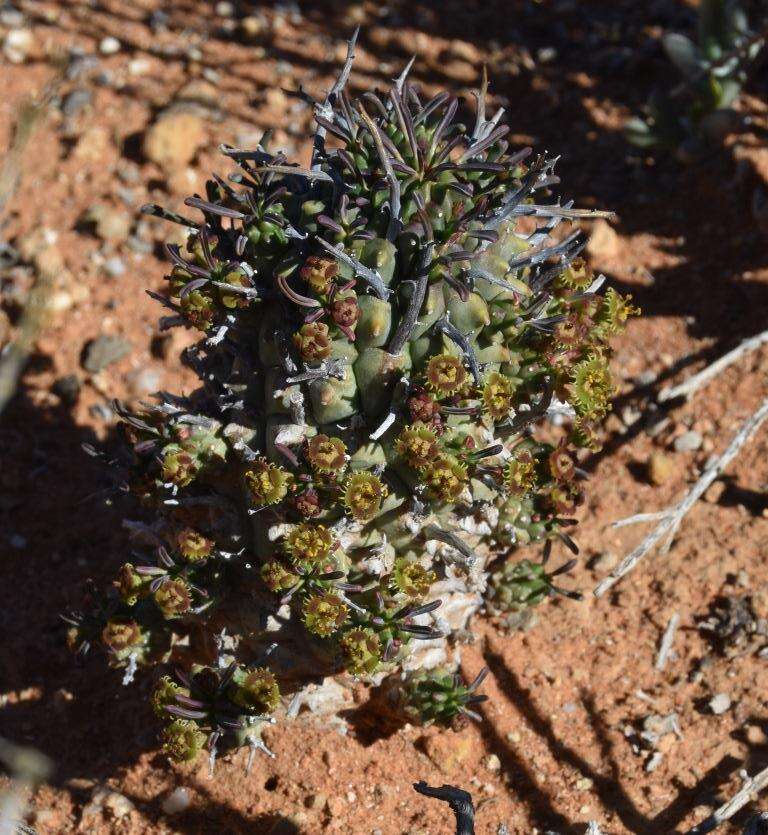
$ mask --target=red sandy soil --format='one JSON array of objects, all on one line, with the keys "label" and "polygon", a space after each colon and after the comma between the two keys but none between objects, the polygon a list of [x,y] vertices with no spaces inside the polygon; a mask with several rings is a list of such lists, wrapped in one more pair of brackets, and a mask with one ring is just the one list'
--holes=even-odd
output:
[{"label": "red sandy soil", "polygon": [[[720,451],[765,394],[768,348],[746,357],[685,405],[671,410],[660,434],[649,433],[642,414],[660,385],[682,378],[766,326],[768,299],[766,240],[750,207],[767,170],[765,87],[751,89],[743,105],[755,113],[751,134],[730,138],[727,149],[687,167],[666,155],[644,156],[626,146],[619,126],[669,74],[657,41],[662,30],[692,27],[691,7],[671,1],[487,2],[304,3],[299,6],[232,4],[264,25],[252,41],[211,2],[22,2],[34,43],[25,63],[2,63],[0,147],[7,147],[20,104],[54,77],[57,53],[75,48],[98,57],[98,65],[59,91],[89,90],[92,103],[66,119],[55,101],[25,151],[19,185],[1,235],[35,259],[29,233],[54,232],[61,309],[37,341],[19,393],[0,421],[0,708],[0,735],[44,751],[56,765],[50,781],[31,796],[29,820],[40,833],[345,833],[409,835],[453,832],[447,808],[412,791],[414,780],[461,785],[476,797],[478,834],[495,835],[503,822],[511,833],[582,833],[591,819],[611,833],[684,832],[739,787],[739,770],[768,766],[768,664],[751,644],[719,654],[696,626],[716,598],[751,594],[757,616],[768,617],[767,432],[748,445],[721,484],[688,515],[668,556],[652,555],[608,596],[596,601],[588,591],[644,534],[643,528],[606,529],[615,518],[663,508],[681,496],[711,454]],[[389,734],[361,704],[349,708],[346,725],[303,716],[266,732],[277,758],[258,757],[249,776],[244,773],[245,751],[219,763],[212,779],[204,762],[172,767],[157,748],[155,723],[146,706],[147,676],[125,689],[97,657],[77,668],[64,646],[57,613],[78,602],[86,577],[104,584],[125,557],[124,506],[101,463],[82,454],[83,442],[115,448],[114,418],[103,408],[113,396],[132,401],[145,394],[140,370],[155,372],[154,388],[190,389],[195,379],[178,361],[179,350],[193,339],[180,331],[164,342],[157,328],[158,306],[142,292],[163,286],[159,243],[172,229],[137,216],[140,204],[153,201],[178,209],[210,171],[228,172],[216,145],[251,141],[270,126],[279,145],[306,159],[310,111],[277,88],[323,93],[343,59],[345,38],[358,23],[363,27],[351,88],[369,89],[395,75],[414,52],[414,75],[429,92],[445,86],[467,100],[487,63],[497,101],[507,107],[516,140],[562,155],[563,191],[580,205],[615,209],[617,235],[592,242],[590,259],[645,309],[616,345],[617,410],[607,423],[605,450],[587,461],[592,481],[578,536],[583,556],[568,583],[587,592],[583,604],[558,599],[541,606],[533,629],[509,634],[485,617],[476,618],[474,642],[462,648],[462,666],[469,677],[488,664],[484,721],[455,734],[409,726]],[[188,171],[171,177],[142,157],[142,136],[160,110],[180,98],[197,100],[207,139]],[[81,218],[96,202],[126,212],[153,252],[136,252],[123,240],[105,244]],[[126,357],[93,377],[80,364],[84,343],[101,334],[124,335],[133,347]],[[681,736],[667,735],[657,744],[663,758],[654,770],[645,770],[652,751],[637,744],[645,717],[678,713]],[[2,275],[3,308],[15,323],[31,274],[22,266]],[[107,784],[136,806],[121,818],[106,809],[82,816],[96,784]],[[682,619],[667,668],[653,669],[661,635],[674,612]],[[670,456],[670,477],[661,487],[650,485],[645,464],[655,450]],[[84,386],[72,407],[51,391],[55,378],[77,373]],[[183,815],[166,816],[160,804],[178,785],[188,788],[192,804]],[[673,439],[691,427],[704,437],[698,452],[674,452]],[[162,6],[168,14],[167,28],[153,35],[148,15]],[[122,277],[107,276],[102,262],[115,254],[127,267]],[[715,716],[707,704],[719,692],[730,697],[730,709]],[[120,40],[117,54],[101,55],[97,45],[108,34]]]}]

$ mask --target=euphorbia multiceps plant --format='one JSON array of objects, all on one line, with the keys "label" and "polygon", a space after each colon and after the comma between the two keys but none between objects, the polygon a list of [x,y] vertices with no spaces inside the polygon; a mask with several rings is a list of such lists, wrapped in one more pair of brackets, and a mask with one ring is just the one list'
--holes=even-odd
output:
[{"label": "euphorbia multiceps plant", "polygon": [[[509,148],[500,112],[487,119],[485,80],[470,130],[455,120],[459,102],[446,92],[425,101],[403,73],[384,96],[366,92],[355,102],[344,90],[351,58],[325,101],[316,105],[311,167],[304,169],[269,151],[267,136],[253,152],[222,148],[239,173],[207,182],[206,196],[186,200],[201,218],[185,218],[150,205],[145,210],[189,227],[187,245],[167,247],[173,264],[163,304],[173,312],[165,323],[198,328],[203,338],[187,357],[200,374],[201,388],[187,398],[166,394],[138,415],[120,409],[131,446],[130,489],[152,514],[152,524],[134,525],[147,553],[122,567],[111,594],[72,628],[73,642],[100,641],[116,665],[166,665],[180,670],[175,678],[162,678],[153,704],[169,723],[164,736],[169,753],[180,760],[225,741],[258,745],[258,726],[279,703],[278,684],[289,693],[318,677],[344,673],[367,680],[446,663],[445,637],[482,604],[486,563],[527,543],[559,540],[574,547],[566,532],[581,498],[578,448],[596,445],[596,428],[611,404],[608,340],[635,310],[613,289],[599,295],[600,283],[580,257],[583,234],[554,235],[561,223],[593,214],[538,199],[555,185],[554,160]],[[559,402],[572,408],[568,428],[541,430],[546,413]],[[457,691],[455,714],[474,698],[449,676],[446,680]]]}]

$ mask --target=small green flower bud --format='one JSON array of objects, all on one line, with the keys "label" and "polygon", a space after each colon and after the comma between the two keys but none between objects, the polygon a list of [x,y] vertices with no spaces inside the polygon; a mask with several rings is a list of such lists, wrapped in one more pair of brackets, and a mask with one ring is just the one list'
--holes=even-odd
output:
[{"label": "small green flower bud", "polygon": [[171,759],[177,762],[189,762],[195,759],[206,742],[206,736],[193,720],[177,719],[165,728],[162,735],[163,741],[163,749]]},{"label": "small green flower bud", "polygon": [[163,481],[175,484],[179,487],[187,486],[193,481],[199,469],[199,465],[194,456],[176,444],[172,444],[165,447],[161,473]]},{"label": "small green flower bud", "polygon": [[343,502],[348,512],[356,519],[363,521],[368,521],[372,519],[378,514],[383,500],[388,494],[387,488],[377,476],[367,471],[359,471],[349,475],[344,484]]},{"label": "small green flower bud", "polygon": [[396,442],[395,449],[409,467],[420,470],[429,465],[439,456],[439,450],[436,432],[426,424],[419,422],[403,429]]},{"label": "small green flower bud", "polygon": [[327,325],[321,322],[312,322],[302,325],[298,332],[294,334],[293,341],[302,359],[307,362],[316,362],[328,358],[331,353],[331,342]]},{"label": "small green flower bud", "polygon": [[411,560],[402,558],[396,561],[392,577],[393,583],[397,591],[401,593],[411,600],[420,600],[428,594],[431,586],[436,580],[435,572],[426,569],[420,564]]},{"label": "small green flower bud", "polygon": [[251,670],[239,671],[235,676],[233,691],[231,697],[234,702],[242,707],[260,714],[268,714],[274,711],[279,704],[280,692],[277,681],[273,673],[268,668],[256,668]]},{"label": "small green flower bud", "polygon": [[570,390],[573,405],[579,415],[590,418],[596,418],[601,417],[608,411],[613,393],[613,384],[606,360],[597,354],[575,365],[572,371]]},{"label": "small green flower bud", "polygon": [[504,481],[507,488],[512,494],[519,495],[531,491],[536,486],[536,461],[529,451],[523,450],[510,459],[505,468]]},{"label": "small green flower bud", "polygon": [[320,256],[309,256],[301,268],[299,273],[302,279],[319,295],[326,295],[333,281],[339,273],[339,268],[336,261]]},{"label": "small green flower bud", "polygon": [[447,502],[456,501],[464,489],[468,481],[467,466],[451,455],[442,455],[423,470],[423,474],[426,485],[431,495],[441,502]]},{"label": "small green flower bud", "polygon": [[163,676],[159,681],[152,694],[150,702],[152,709],[156,716],[167,719],[169,715],[165,708],[170,705],[176,704],[175,698],[177,694],[188,695],[188,690],[182,687],[175,682],[168,676]]},{"label": "small green flower bud", "polygon": [[348,614],[348,607],[339,596],[330,592],[312,595],[305,599],[302,608],[303,620],[308,630],[321,637],[328,637],[336,631],[346,621]]},{"label": "small green flower bud", "polygon": [[497,372],[491,372],[486,378],[482,391],[482,399],[484,411],[495,421],[500,421],[509,417],[513,409],[513,399],[515,391],[515,385],[511,379]]},{"label": "small green flower bud", "polygon": [[337,544],[330,530],[323,526],[306,523],[301,523],[293,528],[285,538],[284,545],[286,551],[294,564],[303,566],[309,569],[321,569],[327,564],[330,557]]},{"label": "small green flower bud", "polygon": [[122,619],[112,619],[108,621],[102,632],[102,641],[111,650],[118,653],[140,646],[143,641],[143,637],[142,632],[137,622],[131,619],[120,618]]},{"label": "small green flower bud", "polygon": [[179,551],[185,559],[191,562],[196,562],[201,561],[210,556],[214,548],[214,541],[210,539],[194,529],[188,527],[180,530],[176,533],[175,540]]},{"label": "small green flower bud", "polygon": [[265,584],[271,591],[276,593],[291,588],[298,581],[299,577],[285,568],[280,562],[273,560],[264,564],[261,569],[261,576]]},{"label": "small green flower bud", "polygon": [[467,379],[467,372],[460,357],[445,353],[431,358],[427,364],[426,379],[428,388],[441,398],[458,393],[464,385]]},{"label": "small green flower bud", "polygon": [[213,322],[215,310],[213,301],[207,296],[199,290],[194,290],[183,297],[180,301],[180,305],[182,312],[185,317],[192,325],[200,330],[205,331],[209,330]]},{"label": "small green flower bud", "polygon": [[256,504],[270,505],[280,503],[286,496],[293,477],[278,465],[270,463],[265,459],[259,459],[245,474],[245,481],[252,498]]},{"label": "small green flower bud", "polygon": [[313,469],[323,474],[337,473],[345,468],[347,462],[345,445],[341,439],[321,434],[317,434],[308,441],[306,454],[309,462]]},{"label": "small green flower bud", "polygon": [[341,640],[341,644],[347,659],[349,671],[355,675],[369,675],[374,673],[380,664],[382,652],[381,642],[377,634],[371,628],[354,628],[345,633]]},{"label": "small green flower bud", "polygon": [[191,608],[191,591],[187,583],[180,579],[169,579],[161,584],[154,594],[156,604],[166,618],[172,618],[185,613]]},{"label": "small green flower bud", "polygon": [[144,596],[148,592],[148,588],[150,581],[136,572],[134,566],[129,563],[125,563],[120,569],[115,583],[121,598],[124,603],[129,606],[135,605],[139,598]]}]

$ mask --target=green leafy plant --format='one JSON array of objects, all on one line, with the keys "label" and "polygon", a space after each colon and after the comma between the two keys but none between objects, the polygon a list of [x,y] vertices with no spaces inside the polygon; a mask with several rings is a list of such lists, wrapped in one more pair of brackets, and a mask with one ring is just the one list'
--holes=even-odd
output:
[{"label": "green leafy plant", "polygon": [[409,677],[403,691],[403,697],[406,715],[426,725],[436,724],[458,730],[470,719],[480,720],[480,716],[474,711],[474,706],[486,701],[488,697],[476,692],[488,674],[488,668],[484,668],[470,684],[465,683],[461,675],[445,669],[438,669],[421,671]]},{"label": "green leafy plant", "polygon": [[[278,686],[287,695],[319,677],[342,674],[377,682],[392,673],[447,663],[446,639],[480,607],[490,557],[529,542],[561,541],[575,548],[567,532],[582,494],[577,449],[597,444],[596,426],[611,406],[610,339],[636,311],[627,299],[601,285],[580,256],[584,234],[553,235],[562,222],[595,215],[545,199],[556,182],[553,160],[509,148],[500,112],[487,119],[484,80],[472,128],[455,120],[459,102],[445,92],[425,101],[403,73],[383,98],[368,92],[355,102],[343,90],[351,68],[351,56],[326,100],[315,104],[316,123],[311,164],[305,170],[269,148],[267,135],[255,150],[222,149],[239,170],[226,180],[216,176],[186,204],[202,216],[193,220],[150,205],[144,210],[190,228],[185,246],[169,246],[168,293],[157,298],[171,313],[163,323],[199,329],[202,341],[186,357],[200,375],[200,389],[187,397],[160,393],[157,402],[136,415],[118,405],[130,451],[126,482],[152,522],[128,524],[144,550],[123,566],[112,590],[71,623],[70,640],[77,649],[100,645],[119,668],[177,666],[182,684],[163,683],[159,712],[170,720],[164,741],[170,754],[185,760],[201,747],[245,740],[253,723],[265,721],[278,704]],[[451,684],[436,716],[472,702]],[[558,403],[571,416],[561,430],[546,426],[546,414]],[[244,694],[256,667],[269,699]]]},{"label": "green leafy plant", "polygon": [[625,126],[625,135],[630,142],[642,148],[663,147],[674,150],[685,157],[690,157],[720,139],[738,125],[738,114],[734,108],[748,74],[765,42],[765,23],[759,33],[751,31],[747,14],[742,4],[736,0],[701,0],[698,7],[698,37],[696,43],[684,34],[666,33],[662,40],[664,51],[683,80],[669,91],[656,91],[647,104],[648,118],[632,118]]}]

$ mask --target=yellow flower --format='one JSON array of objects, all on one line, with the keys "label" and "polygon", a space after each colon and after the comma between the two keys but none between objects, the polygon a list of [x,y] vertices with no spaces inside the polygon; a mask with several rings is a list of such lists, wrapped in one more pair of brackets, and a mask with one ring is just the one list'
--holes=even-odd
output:
[{"label": "yellow flower", "polygon": [[336,546],[336,542],[330,530],[321,525],[314,525],[307,523],[303,523],[294,527],[286,537],[284,544],[285,549],[294,563],[311,567],[321,567],[327,560]]},{"label": "yellow flower", "polygon": [[513,399],[515,387],[511,379],[497,372],[491,372],[486,378],[482,392],[482,399],[485,412],[494,420],[499,421],[509,417],[513,407]]},{"label": "yellow flower", "polygon": [[303,602],[303,620],[309,631],[322,637],[328,637],[334,632],[346,621],[348,613],[348,607],[339,596],[330,592],[312,595]]},{"label": "yellow flower", "polygon": [[436,432],[432,428],[421,422],[416,422],[412,426],[404,428],[396,441],[395,448],[397,452],[409,466],[415,469],[421,469],[430,464],[439,454]]},{"label": "yellow flower", "polygon": [[452,456],[445,455],[440,457],[424,470],[425,481],[430,493],[438,500],[444,502],[455,501],[463,491],[468,479],[467,468],[462,462]]},{"label": "yellow flower", "polygon": [[284,499],[288,491],[292,476],[278,465],[269,462],[265,459],[259,459],[245,475],[246,484],[254,501],[259,504],[270,505],[278,503]]},{"label": "yellow flower", "polygon": [[372,519],[378,514],[383,500],[388,494],[387,488],[377,476],[370,472],[360,471],[351,474],[346,480],[344,486],[343,501],[349,513],[356,519],[363,521],[368,521]]},{"label": "yellow flower", "polygon": [[346,447],[341,439],[318,433],[307,442],[307,458],[312,468],[322,473],[331,473],[338,472],[346,466]]},{"label": "yellow flower", "polygon": [[460,358],[450,354],[444,353],[431,358],[427,365],[426,375],[428,387],[441,396],[447,396],[457,393],[463,386],[467,378],[467,372]]}]

